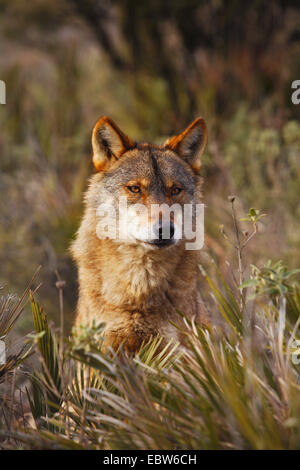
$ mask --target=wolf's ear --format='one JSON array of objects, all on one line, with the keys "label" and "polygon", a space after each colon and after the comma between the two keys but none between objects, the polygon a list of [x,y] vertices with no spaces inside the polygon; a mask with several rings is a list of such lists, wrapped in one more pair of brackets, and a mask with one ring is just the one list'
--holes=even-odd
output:
[{"label": "wolf's ear", "polygon": [[201,157],[205,147],[207,140],[207,130],[206,125],[204,119],[200,117],[196,119],[181,133],[168,139],[164,146],[176,152],[188,163],[189,163],[195,172],[198,172],[201,166]]},{"label": "wolf's ear", "polygon": [[92,135],[93,163],[97,171],[100,171],[104,169],[106,165],[113,161],[117,161],[124,152],[134,147],[134,142],[120,130],[116,124],[108,117],[104,116],[99,119],[94,127]]}]

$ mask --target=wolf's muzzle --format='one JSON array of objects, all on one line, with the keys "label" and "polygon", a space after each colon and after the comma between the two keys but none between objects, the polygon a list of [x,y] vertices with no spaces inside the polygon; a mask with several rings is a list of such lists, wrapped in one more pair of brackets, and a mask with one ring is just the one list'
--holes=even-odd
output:
[{"label": "wolf's muzzle", "polygon": [[156,246],[161,247],[170,245],[174,243],[174,239],[175,229],[173,222],[171,221],[169,225],[163,224],[160,222],[154,230],[156,237],[155,239],[151,240],[151,244],[155,244]]}]

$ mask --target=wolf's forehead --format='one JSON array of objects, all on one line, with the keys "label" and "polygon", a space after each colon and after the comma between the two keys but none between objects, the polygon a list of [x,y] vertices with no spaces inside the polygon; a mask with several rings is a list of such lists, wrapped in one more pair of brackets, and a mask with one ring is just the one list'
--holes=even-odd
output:
[{"label": "wolf's forehead", "polygon": [[143,149],[136,149],[125,154],[118,163],[117,167],[107,173],[105,179],[108,184],[125,184],[131,180],[145,179],[149,181],[149,186],[158,180],[162,183],[177,182],[186,185],[193,185],[194,181],[193,174],[186,167],[179,157],[175,156],[171,151],[156,148],[147,148]]}]

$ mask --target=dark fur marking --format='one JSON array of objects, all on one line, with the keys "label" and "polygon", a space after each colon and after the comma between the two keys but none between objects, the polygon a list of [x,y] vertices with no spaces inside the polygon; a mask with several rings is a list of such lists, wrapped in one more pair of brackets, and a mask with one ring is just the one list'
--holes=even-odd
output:
[{"label": "dark fur marking", "polygon": [[190,144],[189,147],[189,152],[192,154],[196,153],[197,150],[199,146],[199,144],[198,140],[196,140]]},{"label": "dark fur marking", "polygon": [[101,131],[100,129],[99,134],[101,140],[102,146],[103,146],[106,153],[108,159],[109,159],[110,161],[113,156],[117,161],[118,159],[114,153],[112,151],[110,147],[110,145],[107,139],[102,137]]},{"label": "dark fur marking", "polygon": [[152,150],[153,150],[150,146],[149,148],[149,152],[153,170],[154,172],[154,174],[158,183],[156,186],[157,189],[159,189],[165,193],[166,189],[162,172],[161,172],[156,158]]}]

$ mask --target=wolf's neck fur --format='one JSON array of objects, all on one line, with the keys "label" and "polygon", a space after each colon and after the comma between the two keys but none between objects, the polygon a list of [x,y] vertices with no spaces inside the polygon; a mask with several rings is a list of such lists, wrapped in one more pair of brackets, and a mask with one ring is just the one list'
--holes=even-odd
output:
[{"label": "wolf's neck fur", "polygon": [[190,289],[194,287],[193,283],[198,261],[195,252],[185,250],[184,244],[174,245],[168,248],[158,249],[150,249],[140,245],[121,244],[111,240],[101,240],[97,237],[95,227],[90,226],[90,217],[87,216],[81,226],[76,240],[72,247],[73,254],[78,263],[80,282],[80,295],[90,298],[98,298],[100,302],[112,307],[116,306],[131,309],[150,309],[161,303],[169,294],[173,298],[181,294],[185,296]]},{"label": "wolf's neck fur", "polygon": [[129,246],[120,244],[114,254],[113,267],[113,271],[107,264],[102,267],[102,294],[106,300],[119,305],[129,304],[149,307],[158,300],[157,297],[165,294],[170,288],[170,284],[174,279],[178,267],[179,261],[183,261],[179,253],[174,254],[174,250],[170,249],[159,250],[163,252],[158,253],[158,250],[149,250],[141,246],[133,245]]}]

